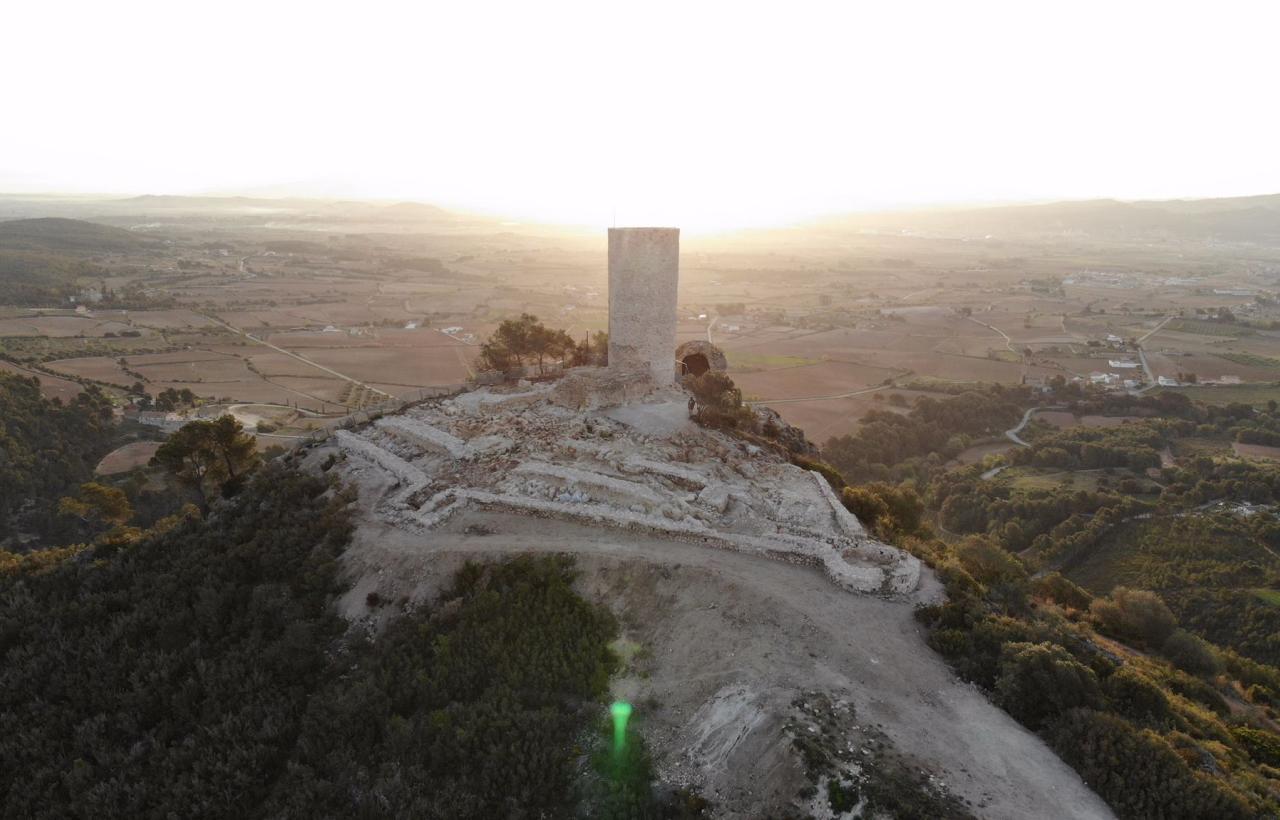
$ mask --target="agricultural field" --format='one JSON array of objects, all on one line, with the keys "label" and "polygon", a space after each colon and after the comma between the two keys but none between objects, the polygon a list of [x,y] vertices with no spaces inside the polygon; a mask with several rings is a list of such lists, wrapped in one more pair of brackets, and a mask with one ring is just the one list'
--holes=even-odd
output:
[{"label": "agricultural field", "polygon": [[[429,208],[407,212],[374,203],[263,201],[260,207],[205,200],[44,203],[39,217],[54,213],[130,232],[110,254],[94,255],[95,274],[68,303],[0,306],[0,358],[6,368],[45,368],[46,392],[70,397],[84,383],[97,383],[125,404],[138,381],[152,397],[165,389],[189,389],[204,402],[276,404],[331,417],[396,396],[464,382],[475,372],[479,346],[500,321],[528,312],[578,338],[607,327],[607,247],[601,231],[512,224]],[[818,442],[853,431],[872,409],[894,409],[881,385],[934,384],[945,390],[987,382],[1011,384],[1106,374],[1147,385],[1141,368],[1111,367],[1110,360],[1137,361],[1140,346],[1156,376],[1200,382],[1180,389],[1214,403],[1280,399],[1280,311],[1268,295],[1280,288],[1280,252],[1189,238],[1160,242],[1018,231],[998,236],[882,229],[875,220],[835,221],[792,228],[682,237],[678,340],[709,339],[726,351],[731,374],[747,398],[767,403]],[[50,238],[50,254],[73,253],[78,243]],[[6,212],[17,219],[25,206],[15,202]]]},{"label": "agricultural field", "polygon": [[95,468],[95,474],[106,476],[120,474],[146,465],[159,447],[161,442],[153,441],[137,441],[123,445],[105,456]]}]

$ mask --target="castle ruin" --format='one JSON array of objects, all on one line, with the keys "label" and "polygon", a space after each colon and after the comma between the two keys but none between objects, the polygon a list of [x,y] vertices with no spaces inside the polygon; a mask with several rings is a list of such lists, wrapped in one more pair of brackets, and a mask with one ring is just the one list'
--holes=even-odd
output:
[{"label": "castle ruin", "polygon": [[677,372],[697,374],[724,367],[724,356],[708,342],[698,340],[676,347],[679,229],[670,228],[623,228],[609,230],[609,367],[575,368],[554,383],[505,385],[482,388],[414,406],[355,430],[337,430],[334,443],[347,460],[344,472],[376,499],[371,507],[386,524],[420,534],[456,530],[469,515],[496,513],[568,520],[598,528],[639,532],[821,568],[830,579],[847,590],[893,595],[911,594],[919,583],[919,560],[870,538],[856,517],[847,511],[824,478],[739,439],[699,427],[688,418],[685,393],[675,384]]}]

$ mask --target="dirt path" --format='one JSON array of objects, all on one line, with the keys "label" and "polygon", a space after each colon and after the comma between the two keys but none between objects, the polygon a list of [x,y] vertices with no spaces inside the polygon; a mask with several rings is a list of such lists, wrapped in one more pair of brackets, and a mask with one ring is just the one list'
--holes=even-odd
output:
[{"label": "dirt path", "polygon": [[319,364],[301,355],[266,341],[211,314],[202,314],[207,318],[225,328],[249,340],[304,363],[323,372],[390,399],[394,397],[390,394],[373,387],[363,382],[335,370]]},{"label": "dirt path", "polygon": [[843,393],[831,395],[788,398],[753,400],[743,402],[749,405],[768,405],[798,403],[847,398],[873,393],[893,387],[892,385],[880,385],[875,387],[863,388]]},{"label": "dirt path", "polygon": [[[375,589],[385,598],[429,599],[465,560],[527,552],[569,552],[578,556],[583,593],[610,606],[619,616],[626,638],[653,652],[642,671],[615,683],[615,694],[635,702],[662,777],[673,782],[698,782],[724,817],[779,815],[804,781],[784,726],[796,697],[817,690],[852,702],[861,723],[878,725],[900,751],[918,760],[985,818],[1106,818],[1113,814],[1046,745],[989,702],[977,689],[961,682],[925,643],[910,603],[844,593],[814,569],[678,542],[554,521],[469,511],[442,530],[421,536],[365,521],[344,561],[358,579],[341,604],[348,617],[364,615],[366,596]],[[928,576],[923,598],[938,595],[937,582]]]},{"label": "dirt path", "polygon": [[1151,330],[1136,340],[1136,344],[1140,345],[1163,328],[1166,324],[1176,317],[1173,313],[1167,316]]},{"label": "dirt path", "polygon": [[1020,422],[1014,427],[1004,432],[1005,436],[1014,443],[1020,446],[1029,447],[1030,445],[1019,436],[1020,432],[1024,429],[1036,412],[1043,410],[1060,410],[1064,408],[1053,406],[1042,406],[1030,408],[1026,410]]}]

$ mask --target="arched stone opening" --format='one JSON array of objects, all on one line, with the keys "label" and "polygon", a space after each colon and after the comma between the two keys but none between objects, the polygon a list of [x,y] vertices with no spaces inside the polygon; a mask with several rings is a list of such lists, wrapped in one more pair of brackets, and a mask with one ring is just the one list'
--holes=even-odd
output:
[{"label": "arched stone opening", "polygon": [[678,377],[701,376],[708,372],[724,372],[727,368],[727,361],[723,352],[705,340],[690,340],[680,345],[675,352],[675,364]]},{"label": "arched stone opening", "polygon": [[681,361],[681,375],[701,376],[711,370],[711,365],[707,357],[701,353],[693,353],[684,357]]}]

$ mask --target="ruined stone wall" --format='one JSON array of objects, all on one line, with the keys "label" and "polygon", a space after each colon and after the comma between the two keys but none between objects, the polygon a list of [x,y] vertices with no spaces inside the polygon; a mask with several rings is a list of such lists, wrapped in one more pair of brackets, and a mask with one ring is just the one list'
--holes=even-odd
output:
[{"label": "ruined stone wall", "polygon": [[658,384],[669,384],[674,381],[676,368],[674,353],[676,347],[679,228],[610,228],[609,233],[609,368],[647,369]]}]

